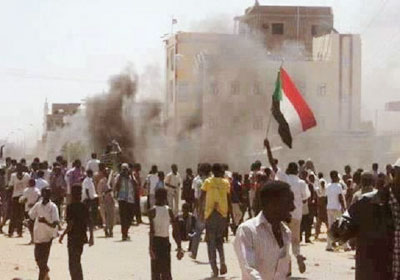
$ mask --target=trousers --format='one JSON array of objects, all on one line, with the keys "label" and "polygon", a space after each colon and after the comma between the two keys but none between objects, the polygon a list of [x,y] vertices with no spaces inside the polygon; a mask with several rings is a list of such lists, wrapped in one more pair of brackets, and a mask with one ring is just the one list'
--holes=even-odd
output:
[{"label": "trousers", "polygon": [[49,271],[48,264],[49,255],[52,242],[50,241],[51,242],[39,243],[35,244],[34,252],[35,260],[39,268],[39,275],[38,279],[40,280],[44,280]]},{"label": "trousers", "polygon": [[69,243],[68,247],[69,269],[71,278],[71,280],[83,280],[83,273],[81,263],[81,256],[83,252],[83,249],[84,243],[78,244]]},{"label": "trousers", "polygon": [[134,203],[129,203],[126,201],[120,200],[118,201],[119,205],[119,212],[120,216],[121,230],[122,236],[123,238],[128,236],[129,229],[132,223],[133,216],[134,210]]},{"label": "trousers", "polygon": [[209,260],[211,267],[214,272],[218,271],[217,262],[217,250],[219,255],[220,260],[220,264],[225,264],[225,260],[223,244],[223,240],[226,228],[227,228],[227,219],[218,212],[215,209],[211,214],[206,221],[206,237],[208,253]]},{"label": "trousers", "polygon": [[288,225],[292,233],[292,252],[294,256],[296,256],[300,255],[300,233],[301,221],[296,219],[292,219]]},{"label": "trousers", "polygon": [[14,231],[15,229],[19,235],[22,235],[23,224],[24,212],[24,205],[18,202],[20,197],[14,197],[12,198],[11,207],[11,216],[9,228],[9,234],[12,235]]}]

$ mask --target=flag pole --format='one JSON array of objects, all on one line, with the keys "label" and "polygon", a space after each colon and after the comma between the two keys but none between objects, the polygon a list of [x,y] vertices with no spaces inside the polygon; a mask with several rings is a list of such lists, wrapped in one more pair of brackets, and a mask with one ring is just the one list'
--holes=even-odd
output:
[{"label": "flag pole", "polygon": [[[266,133],[266,137],[268,137],[271,125],[272,117],[272,111],[271,109],[268,122],[267,127]],[[281,60],[281,64],[279,68],[279,72],[280,70],[283,66],[284,62],[284,57],[282,57]]]}]

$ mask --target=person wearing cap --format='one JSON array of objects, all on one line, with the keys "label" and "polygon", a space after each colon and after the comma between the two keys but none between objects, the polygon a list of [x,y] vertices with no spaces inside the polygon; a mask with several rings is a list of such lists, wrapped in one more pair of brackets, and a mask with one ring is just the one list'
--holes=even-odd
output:
[{"label": "person wearing cap", "polygon": [[342,218],[334,223],[329,230],[329,235],[334,241],[345,242],[352,238],[356,238],[357,245],[356,252],[356,280],[395,279],[400,279],[400,203],[400,158],[393,166],[393,181],[381,189],[363,194],[360,199],[352,204]]},{"label": "person wearing cap", "polygon": [[122,239],[124,241],[130,240],[128,233],[133,219],[135,199],[135,192],[137,188],[136,182],[134,179],[127,163],[123,163],[121,166],[121,172],[117,175],[115,188],[116,190],[116,196],[118,201],[121,227]]}]

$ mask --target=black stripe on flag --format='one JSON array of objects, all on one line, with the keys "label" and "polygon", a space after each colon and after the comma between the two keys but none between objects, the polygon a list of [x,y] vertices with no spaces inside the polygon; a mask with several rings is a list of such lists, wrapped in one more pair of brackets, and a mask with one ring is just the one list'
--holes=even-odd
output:
[{"label": "black stripe on flag", "polygon": [[290,148],[292,148],[292,136],[291,134],[289,125],[285,118],[280,109],[280,101],[273,98],[272,99],[272,108],[271,108],[273,116],[278,123],[279,127],[278,132],[283,142]]}]

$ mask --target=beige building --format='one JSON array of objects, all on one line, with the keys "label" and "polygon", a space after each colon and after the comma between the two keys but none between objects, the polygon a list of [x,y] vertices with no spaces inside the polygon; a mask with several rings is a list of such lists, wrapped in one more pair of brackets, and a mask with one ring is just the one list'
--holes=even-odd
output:
[{"label": "beige building", "polygon": [[[180,139],[185,138],[184,145],[179,145],[179,151],[185,151],[185,158],[179,158],[178,149],[175,153],[174,161],[181,163],[210,161],[227,162],[233,170],[246,171],[253,160],[260,159],[265,160],[262,143],[270,123],[271,100],[278,69],[282,63],[312,109],[317,120],[318,126],[294,139],[294,146],[292,150],[284,147],[275,152],[282,162],[282,166],[289,161],[312,158],[321,169],[326,171],[330,168],[341,168],[345,162],[359,167],[372,159],[373,134],[371,128],[362,123],[360,115],[361,101],[361,40],[359,35],[347,34],[338,34],[333,28],[333,17],[331,8],[319,7],[289,7],[255,6],[246,10],[245,15],[236,18],[238,34],[178,33],[166,41],[167,61],[166,79],[167,83],[166,106],[166,116],[173,124],[173,133]],[[271,121],[269,136],[276,146],[283,145],[277,133],[275,121]],[[283,24],[282,34],[277,34],[275,24]]]},{"label": "beige building", "polygon": [[47,109],[45,107],[45,111],[46,125],[45,124],[46,130],[44,131],[54,131],[58,128],[62,128],[65,124],[65,117],[71,116],[77,113],[81,105],[80,103],[53,103],[52,106],[51,113],[49,114],[46,113]]}]

